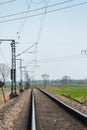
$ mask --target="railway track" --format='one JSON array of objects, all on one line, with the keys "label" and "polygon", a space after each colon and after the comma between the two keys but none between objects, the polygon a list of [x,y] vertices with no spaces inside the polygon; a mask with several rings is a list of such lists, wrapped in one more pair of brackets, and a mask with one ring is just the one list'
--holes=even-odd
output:
[{"label": "railway track", "polygon": [[0,111],[0,130],[21,130],[87,130],[87,115],[85,115],[74,109],[57,99],[53,97],[46,92],[35,88],[31,89],[26,90],[26,91],[16,98],[7,103]]},{"label": "railway track", "polygon": [[[31,130],[87,130],[87,116],[74,109],[60,101],[56,99],[47,93],[44,92],[44,91],[34,88],[32,92],[32,103],[31,114],[32,112],[31,117],[32,121],[31,122]],[[28,130],[30,129],[29,127]]]}]

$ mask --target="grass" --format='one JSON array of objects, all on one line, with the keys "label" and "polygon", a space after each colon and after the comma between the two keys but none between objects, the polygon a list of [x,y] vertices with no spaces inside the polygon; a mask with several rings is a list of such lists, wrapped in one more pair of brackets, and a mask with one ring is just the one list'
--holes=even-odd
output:
[{"label": "grass", "polygon": [[[9,95],[6,93],[10,92],[10,88],[3,88],[6,100],[6,102],[9,98]],[[1,88],[0,89],[0,107],[4,104],[4,100]]]},{"label": "grass", "polygon": [[[5,88],[6,87],[3,88],[6,100],[7,102],[9,99],[9,94],[11,91],[11,87],[9,85]],[[3,95],[1,88],[0,89],[0,107],[4,104],[4,100]],[[20,87],[19,89],[19,86],[16,86],[16,90],[18,95],[20,94],[19,91]],[[24,87],[24,86],[23,85],[23,87]]]},{"label": "grass", "polygon": [[68,95],[75,99],[81,100],[86,99],[87,99],[87,85],[62,85],[64,86],[52,87],[47,87],[47,91],[48,90],[56,94],[60,94],[63,95],[63,94],[68,96]]}]

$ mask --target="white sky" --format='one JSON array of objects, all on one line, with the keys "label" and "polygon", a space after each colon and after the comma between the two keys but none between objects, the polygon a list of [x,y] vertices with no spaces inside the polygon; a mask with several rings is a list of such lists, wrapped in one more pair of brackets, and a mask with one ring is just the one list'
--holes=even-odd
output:
[{"label": "white sky", "polygon": [[[35,70],[35,79],[41,79],[41,74],[45,73],[50,75],[50,79],[57,79],[61,78],[65,75],[67,75],[75,79],[87,78],[87,56],[83,54],[82,56],[81,54],[81,50],[83,50],[87,49],[87,4],[84,5],[82,5],[63,10],[58,11],[51,13],[45,15],[45,17],[42,32],[41,30],[40,40],[37,47],[37,52],[38,50],[37,57],[37,65],[41,67],[34,68]],[[19,44],[16,45],[16,52],[17,54],[37,42],[37,38],[40,27],[41,15],[38,16],[25,19],[25,23],[19,40]],[[0,38],[6,38],[15,39],[17,42],[17,38],[16,36],[17,32],[20,32],[19,26],[21,27],[22,23],[23,25],[23,21],[19,20],[10,22],[1,23],[2,19],[3,21],[5,20],[20,17],[24,15],[21,15],[16,17],[17,16],[6,18],[0,18]],[[30,0],[16,0],[12,2],[7,4],[0,5],[0,16],[26,11],[27,9],[26,1],[30,4]],[[11,48],[9,43],[7,42],[3,42],[0,46],[1,50],[0,51],[0,55],[1,63],[3,62],[7,64],[8,61],[10,67],[11,65]],[[22,58],[24,59],[23,64],[24,65],[36,58],[35,57],[34,54],[31,54],[28,53],[24,54],[17,58]],[[71,5],[83,2],[87,2],[87,0],[74,0],[71,2],[50,8],[50,10],[53,9],[57,9]],[[34,4],[34,2],[40,2],[43,0],[33,0],[33,1],[30,8],[31,10],[36,8],[43,7],[43,6],[45,2],[44,1],[40,4]],[[47,1],[48,1],[48,5],[54,4],[59,2],[63,2],[64,0],[46,0]],[[19,78],[19,72],[18,65],[19,67],[19,62],[17,60],[17,78]],[[30,70],[31,70],[33,65],[36,63],[33,63],[25,69]],[[43,10],[40,11],[31,13],[32,14],[41,13],[42,11]],[[1,51],[2,49],[5,59],[3,59],[3,56]],[[34,51],[35,47],[30,50],[30,51]],[[31,14],[29,13],[24,16],[27,16]],[[30,73],[29,72],[31,78],[32,75],[30,71]],[[0,0],[0,3],[4,1]],[[24,10],[24,6],[25,4],[25,8]]]}]

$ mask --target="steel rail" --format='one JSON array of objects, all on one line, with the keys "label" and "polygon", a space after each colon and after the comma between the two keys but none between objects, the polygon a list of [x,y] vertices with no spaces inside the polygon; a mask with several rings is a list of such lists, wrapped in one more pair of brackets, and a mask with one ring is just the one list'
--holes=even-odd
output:
[{"label": "steel rail", "polygon": [[82,112],[79,111],[74,108],[73,108],[60,100],[55,97],[54,97],[50,94],[47,92],[40,89],[39,90],[45,94],[59,105],[66,110],[71,114],[76,117],[87,126],[87,115],[82,113]]},{"label": "steel rail", "polygon": [[34,93],[32,88],[32,119],[31,126],[31,130],[36,130],[36,126],[35,115],[35,110],[34,97]]}]

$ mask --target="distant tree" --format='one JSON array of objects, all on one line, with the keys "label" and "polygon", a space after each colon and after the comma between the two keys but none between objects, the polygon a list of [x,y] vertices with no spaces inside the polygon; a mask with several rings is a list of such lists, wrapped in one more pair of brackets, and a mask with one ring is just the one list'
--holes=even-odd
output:
[{"label": "distant tree", "polygon": [[61,81],[62,84],[69,84],[71,82],[70,78],[71,77],[66,75],[64,76],[63,77]]},{"label": "distant tree", "polygon": [[47,74],[42,74],[42,76],[44,84],[44,89],[46,86],[48,81],[49,75]]},{"label": "distant tree", "polygon": [[6,80],[9,74],[10,69],[9,69],[8,65],[7,65],[3,63],[1,64],[0,62],[0,79],[3,80],[3,81],[5,85],[5,80]]}]

